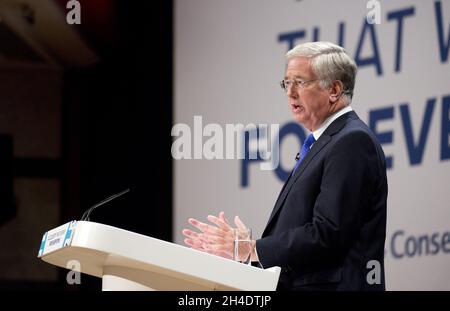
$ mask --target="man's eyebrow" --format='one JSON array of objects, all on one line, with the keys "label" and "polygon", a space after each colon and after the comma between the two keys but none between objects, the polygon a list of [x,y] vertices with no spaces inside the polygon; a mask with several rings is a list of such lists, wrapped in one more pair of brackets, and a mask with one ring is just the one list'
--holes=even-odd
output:
[{"label": "man's eyebrow", "polygon": [[[299,75],[294,75],[293,78],[298,79],[304,80],[305,78],[303,76]],[[284,79],[288,79],[287,75],[286,77],[285,75]]]}]

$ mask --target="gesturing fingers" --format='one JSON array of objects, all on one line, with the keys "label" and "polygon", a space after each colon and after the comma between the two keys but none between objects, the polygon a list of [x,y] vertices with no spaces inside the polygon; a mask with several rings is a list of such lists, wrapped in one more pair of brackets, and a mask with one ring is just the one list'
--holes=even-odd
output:
[{"label": "gesturing fingers", "polygon": [[225,232],[233,231],[232,230],[232,228],[226,222],[219,218],[211,215],[210,214],[207,218],[208,220],[216,225]]},{"label": "gesturing fingers", "polygon": [[207,239],[205,238],[203,233],[198,233],[189,229],[185,229],[181,231],[187,238],[184,240],[185,244],[186,244],[191,247],[196,249],[203,250],[205,244],[209,243]]},{"label": "gesturing fingers", "polygon": [[230,242],[226,239],[222,237],[208,234],[205,234],[202,236],[204,241],[209,244],[215,244],[222,245]]},{"label": "gesturing fingers", "polygon": [[189,229],[186,229],[182,230],[183,235],[187,236],[185,237],[194,238],[198,238],[198,233],[193,231]]},{"label": "gesturing fingers", "polygon": [[234,221],[239,230],[245,230],[246,228],[245,224],[240,220],[239,216],[235,216],[235,217]]},{"label": "gesturing fingers", "polygon": [[222,210],[219,214],[219,218],[231,227],[228,220],[225,216],[225,214]]},{"label": "gesturing fingers", "polygon": [[190,218],[188,221],[189,223],[201,231],[205,233],[207,233],[215,235],[224,236],[225,234],[224,230],[223,230],[220,228],[206,224],[197,220],[193,218]]},{"label": "gesturing fingers", "polygon": [[193,248],[198,250],[205,251],[206,251],[205,246],[204,248],[204,243],[198,240],[190,239],[191,238],[186,238],[185,240],[184,238],[184,243]]}]

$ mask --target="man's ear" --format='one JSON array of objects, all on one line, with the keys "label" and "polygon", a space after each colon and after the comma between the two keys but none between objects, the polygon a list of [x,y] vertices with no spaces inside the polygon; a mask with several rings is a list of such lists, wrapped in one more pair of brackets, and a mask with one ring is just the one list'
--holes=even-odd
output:
[{"label": "man's ear", "polygon": [[343,91],[343,84],[342,82],[338,80],[334,80],[331,84],[330,89],[330,93],[329,98],[331,103],[333,104],[337,102],[342,95]]}]

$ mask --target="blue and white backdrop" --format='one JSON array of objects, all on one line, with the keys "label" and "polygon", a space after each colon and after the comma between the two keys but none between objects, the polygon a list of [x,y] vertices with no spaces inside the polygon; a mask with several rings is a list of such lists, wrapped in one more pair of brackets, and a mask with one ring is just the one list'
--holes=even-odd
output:
[{"label": "blue and white backdrop", "polygon": [[[179,0],[175,2],[175,70],[174,74],[175,96],[174,122],[190,125],[192,142],[207,144],[208,138],[223,139],[223,151],[225,155],[226,141],[209,124],[219,124],[224,130],[226,124],[278,124],[280,164],[276,170],[261,170],[259,161],[236,159],[207,159],[192,147],[191,154],[203,159],[174,160],[174,241],[183,244],[181,229],[187,226],[186,218],[193,217],[205,220],[207,215],[225,211],[229,218],[237,215],[254,230],[254,238],[260,236],[288,171],[293,167],[295,155],[306,132],[293,122],[285,95],[278,86],[285,69],[284,53],[295,44],[308,41],[331,41],[343,46],[355,59],[359,68],[352,106],[363,120],[370,126],[381,142],[387,158],[389,190],[386,247],[386,281],[388,290],[450,290],[450,10],[450,1],[414,0],[379,1],[344,0],[339,1],[308,0]],[[202,124],[194,125],[194,116],[201,116]],[[368,23],[367,14],[372,17]],[[254,143],[249,139],[247,145]]]}]

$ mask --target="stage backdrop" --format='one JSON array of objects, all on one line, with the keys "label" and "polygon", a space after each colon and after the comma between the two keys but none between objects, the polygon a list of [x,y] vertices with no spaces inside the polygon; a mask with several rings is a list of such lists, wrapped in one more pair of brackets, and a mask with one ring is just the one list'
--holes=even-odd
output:
[{"label": "stage backdrop", "polygon": [[[191,130],[192,149],[183,151],[190,153],[192,159],[174,160],[174,241],[183,245],[182,231],[190,216],[205,220],[207,215],[225,211],[229,218],[237,215],[254,230],[254,238],[260,237],[283,183],[283,179],[292,167],[302,139],[307,132],[293,122],[286,96],[278,85],[284,75],[285,63],[284,54],[295,44],[308,41],[331,41],[343,46],[356,60],[359,68],[352,107],[377,135],[386,154],[389,186],[386,246],[386,281],[388,290],[450,290],[450,22],[450,1],[401,0],[397,1],[253,0],[180,0],[175,2],[175,105],[174,124],[185,123]],[[262,170],[258,161],[235,159],[209,159],[211,152],[194,148],[199,146],[216,152],[215,158],[226,157],[226,124],[279,124],[279,128],[272,127],[279,135],[280,164],[276,170]],[[180,143],[181,131],[187,127],[174,128],[174,141]],[[250,151],[256,145],[250,136],[245,141]],[[223,145],[211,147],[211,138],[215,142],[223,140]]]}]

